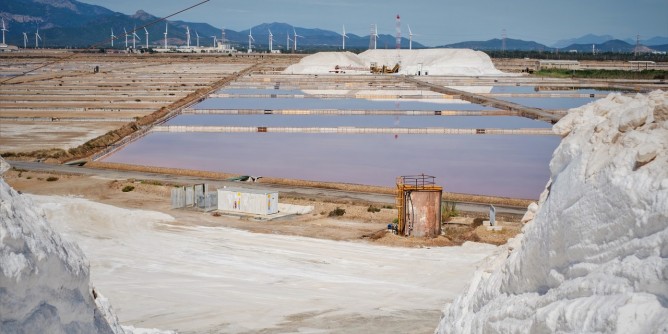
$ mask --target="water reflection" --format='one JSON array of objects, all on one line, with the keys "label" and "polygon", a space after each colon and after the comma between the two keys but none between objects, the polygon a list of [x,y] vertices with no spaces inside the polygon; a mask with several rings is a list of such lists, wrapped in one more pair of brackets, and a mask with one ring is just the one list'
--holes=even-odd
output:
[{"label": "water reflection", "polygon": [[443,136],[423,135],[354,135],[266,133],[152,133],[103,160],[132,164],[192,169],[291,178],[388,186],[394,186],[395,176],[422,173],[434,175],[446,191],[527,198],[537,198],[549,177],[548,165],[552,152],[559,143],[559,138],[552,136],[529,136],[461,135]]},{"label": "water reflection", "polygon": [[467,103],[447,103],[448,99],[443,99],[444,103],[392,100],[339,99],[335,98],[327,99],[304,98],[209,98],[193,106],[194,109],[233,109],[272,110],[288,110],[292,109],[307,110],[413,110],[425,111],[456,110],[495,110],[497,109],[475,104]]},{"label": "water reflection", "polygon": [[339,127],[344,126],[367,127],[401,127],[418,128],[433,127],[456,128],[499,128],[506,129],[529,128],[549,128],[551,124],[522,117],[508,116],[391,116],[387,115],[373,116],[361,116],[342,115],[336,116],[318,115],[192,115],[178,115],[165,124],[170,125],[230,126],[256,126],[279,127]]}]

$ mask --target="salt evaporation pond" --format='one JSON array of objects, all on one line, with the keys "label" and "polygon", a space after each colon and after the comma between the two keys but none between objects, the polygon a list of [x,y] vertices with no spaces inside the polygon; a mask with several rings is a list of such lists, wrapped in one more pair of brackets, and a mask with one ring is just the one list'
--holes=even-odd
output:
[{"label": "salt evaporation pond", "polygon": [[467,103],[446,103],[450,100],[443,99],[444,103],[395,100],[375,100],[335,98],[329,99],[305,98],[278,98],[274,99],[262,98],[209,98],[193,106],[193,109],[228,109],[273,110],[299,109],[300,110],[395,110],[408,111],[412,110],[423,111],[462,110],[497,110],[497,109],[475,104]]},{"label": "salt evaporation pond", "polygon": [[597,98],[574,98],[558,97],[554,98],[548,97],[530,97],[526,98],[522,97],[510,97],[508,98],[502,97],[498,99],[515,103],[529,107],[531,107],[549,110],[565,110],[582,106],[593,101],[597,100]]},{"label": "salt evaporation pond", "polygon": [[442,127],[447,128],[495,128],[508,129],[531,128],[550,128],[551,124],[526,118],[513,116],[391,116],[387,115],[371,116],[361,115],[357,116],[345,115],[226,115],[207,114],[201,115],[187,114],[177,116],[166,123],[166,125],[215,126],[248,126],[253,127],[257,126],[274,127],[342,127],[346,126],[365,127],[393,127],[416,128]]},{"label": "salt evaporation pond", "polygon": [[224,94],[251,95],[256,95],[260,94],[265,95],[272,95],[270,94],[279,95],[301,95],[305,94],[303,91],[299,90],[270,89],[247,88],[228,88],[222,89],[215,93]]},{"label": "salt evaporation pond", "polygon": [[608,94],[614,92],[620,92],[616,91],[602,89],[590,88],[559,89],[550,89],[550,87],[539,89],[541,90],[536,90],[536,86],[493,86],[491,92],[492,93],[498,93],[511,94],[515,93],[530,94],[535,94],[540,98],[539,94]]},{"label": "salt evaporation pond", "polygon": [[155,132],[146,136],[108,157],[103,161],[142,165],[224,172],[246,175],[253,175],[386,186],[394,186],[396,176],[424,173],[436,176],[438,181],[447,191],[463,193],[503,196],[534,199],[541,193],[549,177],[549,161],[561,138],[555,136],[461,135],[442,136],[438,135],[383,135],[279,133],[167,133]]}]

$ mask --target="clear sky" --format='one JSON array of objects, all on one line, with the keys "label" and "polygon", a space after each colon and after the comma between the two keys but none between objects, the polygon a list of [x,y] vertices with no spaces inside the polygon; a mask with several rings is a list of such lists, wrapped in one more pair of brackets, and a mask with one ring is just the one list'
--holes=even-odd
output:
[{"label": "clear sky", "polygon": [[[318,28],[340,32],[344,23],[348,34],[369,35],[370,24],[377,24],[380,34],[395,34],[395,16],[400,13],[402,24],[402,35],[408,35],[406,24],[410,25],[414,35],[414,40],[429,46],[434,46],[468,40],[486,40],[501,37],[504,28],[508,38],[531,40],[549,45],[561,39],[575,38],[590,33],[598,35],[608,34],[620,39],[633,38],[639,33],[643,39],[659,36],[668,37],[668,0],[411,0],[218,0],[212,0],[200,6],[171,19],[207,23],[216,26],[239,31],[263,23],[280,22],[306,28]],[[124,14],[132,14],[140,9],[156,16],[165,16],[199,2],[199,0],[82,0],[87,3],[99,5]]]}]

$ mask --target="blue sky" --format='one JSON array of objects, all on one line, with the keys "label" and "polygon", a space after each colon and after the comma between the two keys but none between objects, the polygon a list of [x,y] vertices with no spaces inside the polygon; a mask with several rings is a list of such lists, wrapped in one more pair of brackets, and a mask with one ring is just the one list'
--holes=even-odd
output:
[{"label": "blue sky", "polygon": [[[237,30],[244,30],[261,23],[282,22],[305,28],[319,28],[340,32],[344,23],[347,32],[359,35],[368,35],[371,24],[377,24],[380,34],[395,34],[395,16],[400,13],[402,20],[402,35],[408,35],[406,24],[410,25],[414,35],[414,40],[429,46],[439,45],[468,40],[485,40],[500,37],[504,28],[508,38],[532,40],[549,45],[561,39],[578,37],[590,33],[601,35],[608,34],[620,39],[633,38],[639,33],[644,40],[655,36],[668,36],[668,0],[448,0],[272,0],[211,0],[199,7],[178,15],[172,19],[208,23],[214,26]],[[99,5],[126,14],[132,14],[140,9],[157,16],[164,16],[199,2],[194,0],[82,0],[87,3]]]}]

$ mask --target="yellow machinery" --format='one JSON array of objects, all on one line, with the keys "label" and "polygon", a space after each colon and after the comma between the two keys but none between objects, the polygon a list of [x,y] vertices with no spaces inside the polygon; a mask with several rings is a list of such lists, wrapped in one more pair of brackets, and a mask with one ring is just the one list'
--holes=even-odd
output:
[{"label": "yellow machinery", "polygon": [[391,68],[385,65],[380,66],[379,68],[375,63],[370,66],[370,69],[371,73],[376,74],[387,74],[398,73],[400,66],[399,64],[394,64],[396,65],[392,68]]}]

